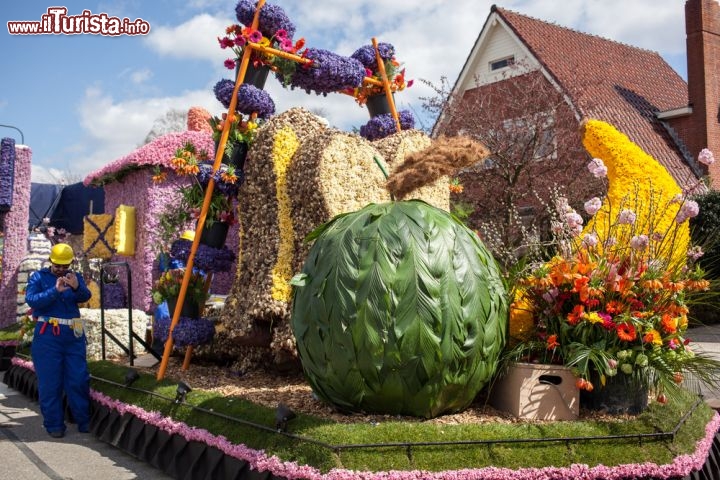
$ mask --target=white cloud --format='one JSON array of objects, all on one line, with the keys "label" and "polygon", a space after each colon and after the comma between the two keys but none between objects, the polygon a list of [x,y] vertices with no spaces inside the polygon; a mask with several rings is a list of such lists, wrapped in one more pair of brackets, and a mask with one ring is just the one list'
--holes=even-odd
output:
[{"label": "white cloud", "polygon": [[200,14],[181,24],[173,26],[153,25],[151,32],[144,40],[149,47],[161,54],[181,58],[189,58],[215,60],[227,57],[227,53],[222,51],[218,46],[217,37],[223,35],[226,27],[232,23],[233,19],[229,17],[224,18],[216,17],[206,14]]},{"label": "white cloud", "polygon": [[33,163],[31,166],[31,183],[60,184],[69,183],[65,181],[66,172],[53,168],[47,168]]},{"label": "white cloud", "polygon": [[74,147],[72,167],[74,173],[78,173],[84,176],[110,162],[130,153],[139,147],[157,118],[164,115],[171,109],[187,110],[192,106],[209,106],[217,103],[210,89],[185,92],[177,96],[149,98],[139,98],[123,101],[115,101],[111,95],[96,87],[86,89],[84,98],[78,108],[81,123],[85,136],[82,148]]},{"label": "white cloud", "polygon": [[685,52],[684,2],[648,0],[634,0],[630,2],[623,0],[591,0],[570,3],[551,0],[512,0],[503,7],[511,10],[546,21],[553,22],[586,33],[592,34],[645,49],[672,54]]},{"label": "white cloud", "polygon": [[130,79],[132,83],[136,84],[140,84],[144,83],[154,76],[150,69],[146,68],[145,69],[137,70],[130,73]]}]

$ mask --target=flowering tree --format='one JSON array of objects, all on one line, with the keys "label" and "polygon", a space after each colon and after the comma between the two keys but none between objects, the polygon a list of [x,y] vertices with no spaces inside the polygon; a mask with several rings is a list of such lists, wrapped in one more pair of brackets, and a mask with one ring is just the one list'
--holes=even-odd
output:
[{"label": "flowering tree", "polygon": [[476,80],[477,87],[468,90],[458,97],[453,96],[446,78],[437,86],[425,81],[435,92],[435,96],[423,98],[423,109],[440,116],[433,133],[449,135],[468,135],[486,145],[493,155],[481,163],[460,171],[458,177],[464,187],[462,193],[454,194],[454,201],[469,204],[475,209],[468,219],[468,224],[479,231],[484,240],[505,263],[513,263],[517,253],[531,233],[546,237],[549,230],[549,215],[543,205],[548,203],[554,186],[563,185],[571,205],[578,205],[581,198],[602,194],[602,184],[588,175],[585,166],[588,158],[582,147],[576,114],[563,97],[538,70],[488,85],[482,85]]}]

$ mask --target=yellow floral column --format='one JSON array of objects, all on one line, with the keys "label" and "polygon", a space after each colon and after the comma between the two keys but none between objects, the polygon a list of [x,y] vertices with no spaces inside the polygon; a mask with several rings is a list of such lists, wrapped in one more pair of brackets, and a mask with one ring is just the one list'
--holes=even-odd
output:
[{"label": "yellow floral column", "polygon": [[291,288],[289,282],[292,275],[292,269],[291,265],[294,249],[294,232],[291,217],[291,204],[287,182],[287,171],[293,157],[299,146],[297,136],[291,128],[285,126],[275,136],[273,146],[273,168],[276,178],[276,196],[278,204],[278,222],[280,237],[278,259],[272,271],[272,279],[271,296],[274,300],[286,302],[290,301]]}]

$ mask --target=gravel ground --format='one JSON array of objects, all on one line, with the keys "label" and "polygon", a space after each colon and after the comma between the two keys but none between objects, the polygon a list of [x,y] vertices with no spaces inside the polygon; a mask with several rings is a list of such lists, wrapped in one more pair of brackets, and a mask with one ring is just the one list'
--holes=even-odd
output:
[{"label": "gravel ground", "polygon": [[[535,421],[519,419],[508,413],[499,411],[486,404],[482,392],[471,406],[460,413],[445,415],[429,420],[413,417],[386,415],[345,414],[336,411],[330,406],[314,398],[310,387],[301,375],[283,376],[275,376],[259,371],[251,372],[240,375],[226,368],[191,363],[190,367],[186,372],[181,369],[182,357],[171,357],[168,364],[165,377],[183,381],[193,388],[217,392],[225,396],[235,396],[244,398],[274,409],[282,402],[297,413],[311,414],[343,423],[371,422],[376,423],[392,421],[428,422],[447,424],[490,423],[550,423],[554,421]],[[601,419],[621,421],[631,417],[615,415],[610,416],[597,412],[580,409],[580,419]],[[140,370],[152,375],[157,375],[157,367]]]}]

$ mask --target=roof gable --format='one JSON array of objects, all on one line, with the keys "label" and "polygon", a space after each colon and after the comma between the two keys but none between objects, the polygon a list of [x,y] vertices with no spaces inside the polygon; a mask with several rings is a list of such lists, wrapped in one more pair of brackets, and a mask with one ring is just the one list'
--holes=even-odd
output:
[{"label": "roof gable", "polygon": [[[540,67],[539,63],[532,53],[515,33],[496,13],[491,13],[484,25],[460,74],[454,90],[460,92],[473,88],[479,83],[483,84],[498,81],[509,76],[518,76]],[[490,67],[490,62],[509,57],[513,57],[515,64],[521,66],[512,70],[504,69],[492,71]]]}]

